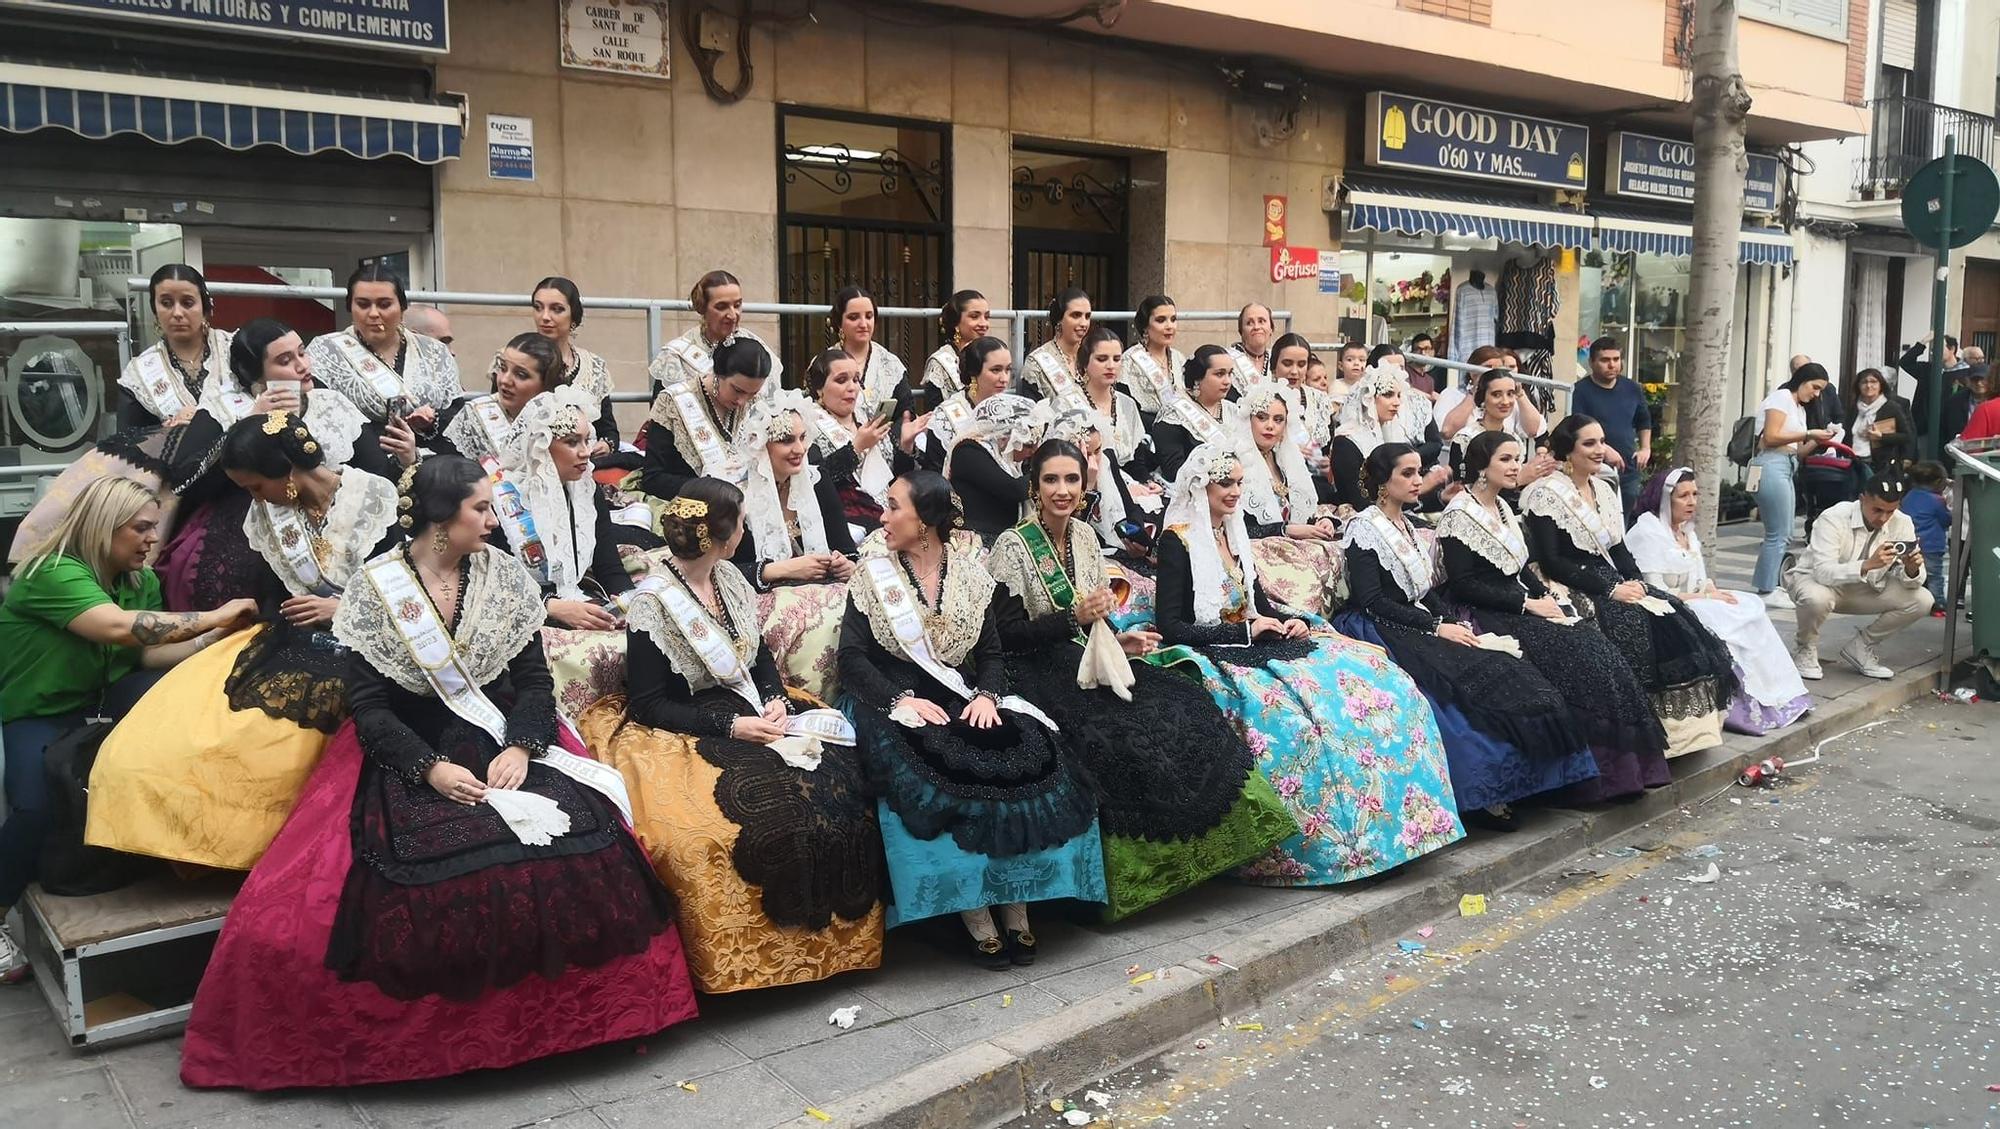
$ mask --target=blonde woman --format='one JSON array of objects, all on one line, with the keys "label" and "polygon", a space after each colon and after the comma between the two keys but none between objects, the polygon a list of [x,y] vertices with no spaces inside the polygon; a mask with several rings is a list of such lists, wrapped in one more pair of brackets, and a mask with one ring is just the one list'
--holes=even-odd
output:
[{"label": "blonde woman", "polygon": [[[50,744],[96,715],[122,716],[163,670],[256,616],[255,601],[237,598],[212,611],[164,613],[160,579],[145,563],[160,537],[160,505],[150,490],[125,478],[104,478],[86,488],[45,540],[30,548],[0,609],[0,717],[4,717],[5,786],[12,813],[0,827],[0,919],[34,879],[48,823],[43,757]],[[24,976],[26,964],[0,928],[0,983]]]}]

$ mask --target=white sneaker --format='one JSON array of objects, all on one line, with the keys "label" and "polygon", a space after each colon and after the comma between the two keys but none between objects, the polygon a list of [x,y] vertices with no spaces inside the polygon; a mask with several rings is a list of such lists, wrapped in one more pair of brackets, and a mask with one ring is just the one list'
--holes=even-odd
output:
[{"label": "white sneaker", "polygon": [[1851,665],[1860,673],[1865,676],[1878,679],[1887,679],[1893,677],[1894,672],[1881,662],[1868,643],[1863,637],[1857,634],[1840,652],[1840,657]]},{"label": "white sneaker", "polygon": [[0,923],[0,985],[14,984],[26,979],[32,971],[26,955],[13,941],[4,925]]},{"label": "white sneaker", "polygon": [[1778,588],[1762,595],[1762,601],[1767,608],[1783,610],[1795,609],[1796,605],[1794,600],[1784,588]]},{"label": "white sneaker", "polygon": [[1811,646],[1796,643],[1791,656],[1801,678],[1807,680],[1821,680],[1824,676],[1818,653],[1816,640]]}]

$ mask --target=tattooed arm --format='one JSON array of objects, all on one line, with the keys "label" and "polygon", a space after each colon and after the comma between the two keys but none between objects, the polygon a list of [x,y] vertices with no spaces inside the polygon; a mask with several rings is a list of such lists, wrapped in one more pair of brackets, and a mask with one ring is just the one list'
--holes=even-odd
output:
[{"label": "tattooed arm", "polygon": [[243,597],[206,612],[171,612],[148,610],[125,610],[107,602],[76,615],[66,626],[69,631],[95,643],[147,649],[147,666],[170,665],[199,647],[183,646],[212,631],[222,632],[253,620],[257,614],[256,601]]}]

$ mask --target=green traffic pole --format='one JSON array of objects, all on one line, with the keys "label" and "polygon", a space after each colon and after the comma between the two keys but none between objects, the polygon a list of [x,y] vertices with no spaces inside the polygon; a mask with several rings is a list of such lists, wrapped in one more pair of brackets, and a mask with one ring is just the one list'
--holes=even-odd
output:
[{"label": "green traffic pole", "polygon": [[1945,138],[1943,187],[1940,202],[1941,210],[1937,248],[1938,252],[1937,268],[1933,286],[1931,361],[1931,394],[1928,398],[1926,457],[1935,460],[1941,458],[1946,437],[1942,436],[1942,405],[1948,391],[1945,387],[1943,354],[1946,325],[1951,243],[1954,233],[1953,212],[1954,182],[1957,174],[1955,136],[1947,132]]}]

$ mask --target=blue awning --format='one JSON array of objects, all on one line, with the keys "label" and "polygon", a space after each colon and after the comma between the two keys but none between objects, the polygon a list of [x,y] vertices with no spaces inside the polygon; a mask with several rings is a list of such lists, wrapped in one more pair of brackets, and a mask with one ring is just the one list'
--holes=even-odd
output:
[{"label": "blue awning", "polygon": [[1582,249],[1590,246],[1593,230],[1589,216],[1467,191],[1418,189],[1397,185],[1368,183],[1352,177],[1348,187],[1349,228],[1415,236],[1456,234],[1525,245]]},{"label": "blue awning", "polygon": [[[1631,252],[1686,257],[1692,255],[1693,233],[1689,223],[1668,221],[1637,215],[1600,211],[1595,216],[1598,249],[1609,252]],[[1739,238],[1739,261],[1746,264],[1787,265],[1793,261],[1792,239],[1787,232],[1765,228],[1744,228]]]},{"label": "blue awning", "polygon": [[401,157],[429,165],[460,157],[465,114],[462,104],[311,91],[0,61],[0,131],[23,133],[58,127],[94,140],[131,133],[165,145],[203,139],[237,151],[272,145],[303,156],[336,150],[365,159]]}]

